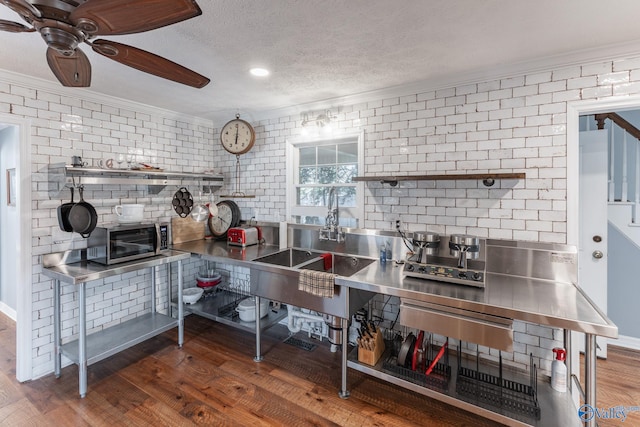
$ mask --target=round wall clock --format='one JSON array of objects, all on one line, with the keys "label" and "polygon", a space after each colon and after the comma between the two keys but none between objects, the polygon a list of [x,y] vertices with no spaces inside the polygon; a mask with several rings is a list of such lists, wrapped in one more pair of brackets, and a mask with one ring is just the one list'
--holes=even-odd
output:
[{"label": "round wall clock", "polygon": [[241,218],[240,208],[232,201],[225,200],[217,203],[218,213],[217,217],[209,217],[208,222],[208,226],[214,238],[225,238],[228,230],[232,227],[236,227],[240,224]]},{"label": "round wall clock", "polygon": [[236,114],[236,118],[226,123],[222,128],[220,136],[221,143],[224,149],[232,154],[239,155],[248,152],[253,146],[255,142],[255,132],[251,124],[239,118],[240,114]]}]

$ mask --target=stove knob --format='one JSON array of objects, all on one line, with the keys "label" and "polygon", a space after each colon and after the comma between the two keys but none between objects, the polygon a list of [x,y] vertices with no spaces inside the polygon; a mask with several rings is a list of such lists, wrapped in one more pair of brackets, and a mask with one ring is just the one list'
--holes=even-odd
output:
[{"label": "stove knob", "polygon": [[411,264],[407,264],[406,266],[406,270],[408,271],[412,271],[414,270],[414,266]]},{"label": "stove knob", "polygon": [[423,273],[426,271],[425,267],[419,267],[418,270],[418,272]]},{"label": "stove knob", "polygon": [[463,279],[467,279],[467,273],[465,272],[459,272],[458,275],[459,278]]},{"label": "stove knob", "polygon": [[472,278],[473,280],[478,281],[482,280],[482,275],[480,273],[476,272],[474,274],[473,272]]}]

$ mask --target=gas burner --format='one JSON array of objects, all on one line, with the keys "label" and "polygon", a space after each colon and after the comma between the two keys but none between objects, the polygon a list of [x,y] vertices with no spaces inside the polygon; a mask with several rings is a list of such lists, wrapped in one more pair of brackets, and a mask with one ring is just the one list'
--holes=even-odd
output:
[{"label": "gas burner", "polygon": [[[418,248],[417,253],[407,259],[404,266],[404,275],[410,277],[465,285],[484,288],[486,272],[483,242],[476,237],[463,235],[453,235],[440,238],[435,237],[435,233],[427,238],[426,233],[418,233],[414,238],[414,249]],[[449,243],[440,244],[441,241]]]},{"label": "gas burner", "polygon": [[440,264],[425,264],[409,261],[405,262],[404,271],[405,276],[433,280],[442,281],[479,287],[485,287],[485,274],[483,270],[464,269],[460,269],[455,266],[448,266]]}]

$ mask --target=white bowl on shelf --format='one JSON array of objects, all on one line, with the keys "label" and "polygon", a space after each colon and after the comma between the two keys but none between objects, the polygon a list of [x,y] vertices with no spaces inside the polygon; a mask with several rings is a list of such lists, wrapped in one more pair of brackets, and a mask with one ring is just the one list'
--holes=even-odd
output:
[{"label": "white bowl on shelf", "polygon": [[184,289],[182,293],[183,295],[183,302],[186,304],[192,304],[198,301],[202,295],[204,291],[202,288],[194,287],[196,288],[190,288]]}]

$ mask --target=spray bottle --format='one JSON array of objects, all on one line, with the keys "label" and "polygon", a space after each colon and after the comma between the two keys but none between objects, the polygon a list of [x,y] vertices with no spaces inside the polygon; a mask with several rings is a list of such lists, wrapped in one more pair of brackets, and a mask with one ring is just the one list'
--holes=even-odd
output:
[{"label": "spray bottle", "polygon": [[567,369],[565,364],[566,356],[566,350],[563,348],[553,348],[554,358],[551,369],[551,385],[553,389],[559,392],[566,392],[567,384]]}]

